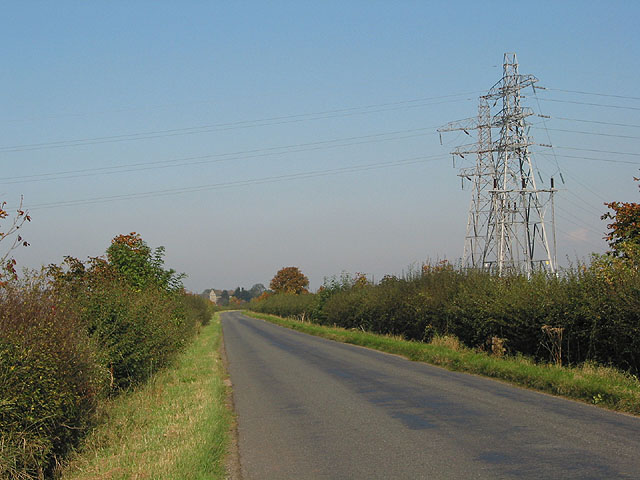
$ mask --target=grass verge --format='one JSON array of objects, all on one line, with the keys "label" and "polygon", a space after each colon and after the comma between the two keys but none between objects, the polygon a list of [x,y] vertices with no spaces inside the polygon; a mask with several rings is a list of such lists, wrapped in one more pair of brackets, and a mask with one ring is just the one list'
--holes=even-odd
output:
[{"label": "grass verge", "polygon": [[225,405],[226,388],[223,381],[224,370],[220,356],[221,328],[219,315],[215,314],[210,324],[204,327],[194,341],[177,359],[173,365],[157,373],[147,384],[107,402],[101,410],[101,422],[87,438],[79,451],[73,457],[60,476],[63,480],[80,479],[220,479],[225,477],[225,459],[231,415]]},{"label": "grass verge", "polygon": [[437,337],[430,343],[407,341],[401,338],[335,327],[329,327],[287,318],[247,311],[247,315],[302,332],[345,343],[353,344],[403,356],[413,361],[425,362],[455,371],[471,373],[502,380],[512,384],[596,405],[621,412],[640,415],[640,381],[636,377],[612,368],[590,364],[573,367],[562,367],[546,364],[537,364],[525,357],[498,357],[464,347],[453,337]]}]

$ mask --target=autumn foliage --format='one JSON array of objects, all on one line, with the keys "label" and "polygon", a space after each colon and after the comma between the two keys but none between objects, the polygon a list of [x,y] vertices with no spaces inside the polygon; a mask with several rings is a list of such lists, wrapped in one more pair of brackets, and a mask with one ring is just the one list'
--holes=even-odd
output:
[{"label": "autumn foliage", "polygon": [[275,293],[296,294],[308,293],[307,288],[309,284],[308,278],[297,267],[291,266],[293,267],[286,267],[279,270],[270,282],[270,287]]},{"label": "autumn foliage", "polygon": [[[633,257],[633,253],[638,254],[640,249],[640,204],[633,202],[612,202],[604,204],[614,212],[606,212],[601,218],[611,220],[611,223],[607,225],[609,232],[605,238],[611,249],[611,254],[617,257],[622,257],[629,258]],[[634,180],[639,181],[640,179],[636,178]]]}]

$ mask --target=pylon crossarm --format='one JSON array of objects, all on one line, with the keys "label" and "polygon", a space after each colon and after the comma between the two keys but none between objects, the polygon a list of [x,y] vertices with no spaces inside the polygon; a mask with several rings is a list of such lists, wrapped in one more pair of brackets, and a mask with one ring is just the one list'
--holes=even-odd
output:
[{"label": "pylon crossarm", "polygon": [[502,98],[517,93],[523,89],[534,85],[538,80],[534,75],[517,75],[510,81],[512,82],[505,85],[506,78],[504,78],[500,81],[485,95],[482,97],[488,100]]},{"label": "pylon crossarm", "polygon": [[478,128],[477,121],[478,121],[477,117],[472,117],[465,119],[451,122],[437,129],[437,132],[441,133],[455,131],[463,131],[474,130]]}]

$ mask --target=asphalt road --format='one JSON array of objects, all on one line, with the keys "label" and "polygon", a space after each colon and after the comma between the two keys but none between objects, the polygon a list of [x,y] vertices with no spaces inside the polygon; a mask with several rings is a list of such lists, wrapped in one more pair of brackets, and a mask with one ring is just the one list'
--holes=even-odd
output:
[{"label": "asphalt road", "polygon": [[599,409],[592,406],[533,392],[475,376],[451,372],[398,357],[302,334],[230,311],[222,316],[224,338],[238,422],[239,455],[243,479],[485,479],[640,479],[640,419]]}]

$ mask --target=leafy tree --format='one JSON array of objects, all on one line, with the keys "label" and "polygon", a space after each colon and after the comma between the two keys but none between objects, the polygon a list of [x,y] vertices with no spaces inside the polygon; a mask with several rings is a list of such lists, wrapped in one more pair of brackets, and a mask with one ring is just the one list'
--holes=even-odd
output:
[{"label": "leafy tree", "polygon": [[[614,211],[605,213],[601,218],[612,220],[612,222],[606,226],[610,230],[605,239],[609,244],[611,249],[610,254],[616,257],[630,258],[640,251],[640,204],[633,202],[612,202],[604,204]],[[638,178],[633,179],[640,182]]]},{"label": "leafy tree", "polygon": [[135,288],[142,289],[153,284],[163,290],[176,291],[183,289],[182,280],[185,274],[176,274],[174,269],[164,270],[164,246],[152,250],[135,231],[127,235],[119,235],[115,237],[106,251],[108,262],[129,284]]},{"label": "leafy tree", "polygon": [[240,288],[239,286],[235,291],[233,295],[233,297],[245,302],[249,302],[250,301],[252,297],[250,291],[245,290],[244,287]]},{"label": "leafy tree", "polygon": [[294,294],[309,293],[306,287],[310,284],[308,278],[296,267],[285,267],[279,270],[270,282],[270,288],[277,293],[285,293]]},{"label": "leafy tree", "polygon": [[230,305],[229,304],[230,296],[228,291],[227,290],[223,290],[220,297],[219,305],[224,306]]},{"label": "leafy tree", "polygon": [[264,292],[257,297],[256,298],[255,300],[258,302],[265,300],[270,297],[273,296],[273,293],[265,290]]},{"label": "leafy tree", "polygon": [[266,290],[265,286],[263,284],[259,283],[258,284],[254,284],[250,289],[249,291],[252,299],[258,297],[263,294]]},{"label": "leafy tree", "polygon": [[229,305],[240,305],[244,302],[242,300],[234,296],[231,296],[229,300]]}]

